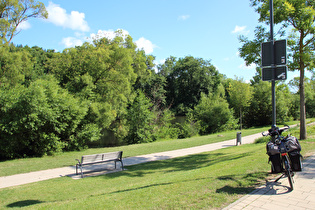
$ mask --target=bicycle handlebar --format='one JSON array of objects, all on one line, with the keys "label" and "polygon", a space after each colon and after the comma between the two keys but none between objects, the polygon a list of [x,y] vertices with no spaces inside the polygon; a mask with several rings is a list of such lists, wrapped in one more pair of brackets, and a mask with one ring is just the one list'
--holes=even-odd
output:
[{"label": "bicycle handlebar", "polygon": [[279,129],[278,127],[272,128],[268,130],[268,133],[262,132],[262,135],[265,136],[279,136],[281,135],[283,131],[290,129],[290,126],[286,125],[285,125],[286,127]]}]

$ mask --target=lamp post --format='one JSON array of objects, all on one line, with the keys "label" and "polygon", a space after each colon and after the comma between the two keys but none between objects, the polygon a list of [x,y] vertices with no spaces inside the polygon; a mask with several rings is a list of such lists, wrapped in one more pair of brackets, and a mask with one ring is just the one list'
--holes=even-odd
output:
[{"label": "lamp post", "polygon": [[273,5],[273,0],[270,0],[270,33],[271,51],[271,59],[272,77],[272,81],[271,79],[272,85],[272,129],[275,129],[276,127],[276,101],[275,84],[276,72],[275,67],[274,42],[274,24]]}]

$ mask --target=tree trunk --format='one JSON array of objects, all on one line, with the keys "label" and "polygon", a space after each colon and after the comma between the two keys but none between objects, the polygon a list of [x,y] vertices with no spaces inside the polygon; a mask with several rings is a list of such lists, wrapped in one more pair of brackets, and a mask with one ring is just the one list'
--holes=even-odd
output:
[{"label": "tree trunk", "polygon": [[307,138],[306,125],[306,118],[305,101],[305,88],[304,84],[305,70],[305,64],[303,58],[304,51],[303,49],[303,45],[304,33],[301,33],[300,44],[300,66],[299,64],[300,70],[300,93],[300,139],[305,139]]},{"label": "tree trunk", "polygon": [[306,125],[306,117],[305,102],[305,98],[304,81],[304,69],[302,70],[301,68],[300,73],[300,139],[305,139],[307,138]]}]

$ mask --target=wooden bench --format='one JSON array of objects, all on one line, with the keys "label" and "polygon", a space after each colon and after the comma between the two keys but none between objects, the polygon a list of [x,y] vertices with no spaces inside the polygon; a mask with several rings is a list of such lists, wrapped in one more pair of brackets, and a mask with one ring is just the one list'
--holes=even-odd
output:
[{"label": "wooden bench", "polygon": [[78,168],[80,168],[81,172],[81,176],[83,179],[83,166],[85,165],[89,165],[102,163],[106,162],[113,161],[115,162],[115,170],[116,168],[116,162],[118,162],[118,160],[121,164],[121,168],[123,169],[122,155],[123,152],[121,151],[117,151],[119,152],[114,152],[98,154],[89,155],[85,155],[81,157],[81,161],[78,159],[75,160],[79,162],[76,165],[76,174],[78,174]]}]

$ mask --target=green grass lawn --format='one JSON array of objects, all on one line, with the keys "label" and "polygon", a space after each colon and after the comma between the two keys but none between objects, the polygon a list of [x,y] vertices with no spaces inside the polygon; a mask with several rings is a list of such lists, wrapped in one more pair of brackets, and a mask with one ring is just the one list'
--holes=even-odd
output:
[{"label": "green grass lawn", "polygon": [[[129,157],[141,155],[186,148],[208,144],[237,138],[236,137],[236,131],[230,131],[228,132],[220,133],[204,136],[195,137],[184,139],[166,140],[143,144],[130,145],[118,147],[98,148],[93,148],[81,151],[60,153],[53,156],[47,156],[39,158],[29,158],[12,160],[4,161],[0,162],[0,176],[7,176],[16,174],[48,169],[56,168],[75,165],[76,164],[75,159],[79,159],[82,155],[95,154],[116,151],[123,151],[123,157]],[[246,129],[242,129],[242,136],[245,136],[261,132],[269,129],[270,125],[265,127]],[[299,123],[296,121],[292,121],[287,124],[293,125]],[[308,119],[308,123],[312,119]]]},{"label": "green grass lawn", "polygon": [[[130,145],[118,147],[98,148],[93,148],[81,151],[73,152],[69,152],[57,154],[53,156],[47,156],[40,158],[29,158],[13,160],[6,161],[0,162],[0,176],[6,176],[15,174],[48,169],[69,166],[76,164],[75,159],[79,159],[82,155],[95,154],[107,152],[118,151],[123,151],[123,157],[130,157],[134,156],[154,153],[198,146],[236,138],[236,131],[228,131],[230,132],[218,133],[206,136],[202,136],[184,139],[179,139],[159,141],[150,143]],[[242,136],[250,135],[261,132],[265,130],[269,129],[269,127],[262,128],[256,128],[246,129],[242,130]]]},{"label": "green grass lawn", "polygon": [[[252,191],[257,185],[261,185],[269,175],[270,167],[266,153],[265,143],[244,145],[198,154],[162,161],[158,161],[126,167],[125,171],[77,180],[65,177],[14,187],[0,189],[0,209],[23,207],[27,209],[146,209],[212,209],[221,208],[231,203],[242,196]],[[300,141],[303,155],[308,154],[315,151],[315,126],[308,129],[309,140]]]}]

